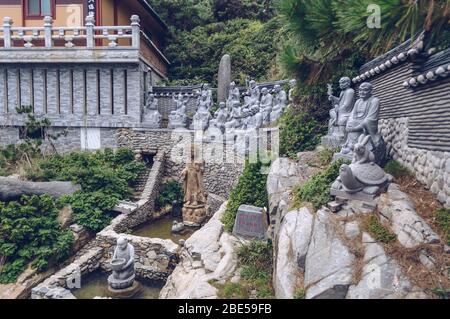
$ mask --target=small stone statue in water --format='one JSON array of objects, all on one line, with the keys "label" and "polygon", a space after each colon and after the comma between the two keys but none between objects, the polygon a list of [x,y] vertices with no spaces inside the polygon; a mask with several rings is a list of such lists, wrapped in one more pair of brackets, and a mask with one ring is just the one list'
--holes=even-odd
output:
[{"label": "small stone statue in water", "polygon": [[126,237],[120,236],[117,240],[117,244],[112,259],[110,263],[113,273],[108,277],[109,291],[118,297],[129,297],[128,294],[134,294],[138,288],[139,284],[135,281],[134,248],[128,241]]}]

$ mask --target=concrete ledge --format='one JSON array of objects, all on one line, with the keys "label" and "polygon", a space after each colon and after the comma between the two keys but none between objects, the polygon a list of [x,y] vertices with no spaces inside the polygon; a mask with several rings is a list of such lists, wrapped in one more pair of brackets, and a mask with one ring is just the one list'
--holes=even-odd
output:
[{"label": "concrete ledge", "polygon": [[139,50],[135,48],[125,48],[121,47],[115,48],[95,48],[91,49],[83,48],[53,48],[49,49],[40,47],[34,48],[20,48],[0,49],[0,63],[64,63],[75,63],[78,65],[81,63],[140,63],[140,57]]}]

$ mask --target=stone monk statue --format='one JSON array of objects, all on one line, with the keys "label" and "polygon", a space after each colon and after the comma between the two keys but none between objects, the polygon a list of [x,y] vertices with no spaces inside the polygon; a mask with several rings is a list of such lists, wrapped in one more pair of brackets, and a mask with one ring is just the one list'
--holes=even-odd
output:
[{"label": "stone monk statue", "polygon": [[183,181],[184,200],[184,204],[189,206],[193,206],[204,205],[206,202],[203,183],[204,163],[195,162],[194,152],[191,152],[191,160],[183,171],[182,174]]},{"label": "stone monk statue", "polygon": [[361,134],[370,135],[371,139],[371,147],[368,149],[375,149],[381,141],[381,137],[378,133],[378,122],[380,107],[379,99],[372,96],[373,85],[367,82],[363,82],[359,88],[359,94],[360,98],[356,101],[354,108],[349,117],[346,125],[347,139],[342,149],[342,153],[345,154],[353,151],[354,147],[357,142],[359,137]]},{"label": "stone monk statue", "polygon": [[339,97],[333,96],[330,91],[328,99],[332,102],[334,108],[330,112],[330,117],[335,120],[329,125],[334,125],[340,127],[339,131],[343,132],[346,125],[348,119],[352,110],[355,99],[355,91],[350,87],[351,81],[349,77],[344,77],[339,80],[340,89],[342,90]]},{"label": "stone monk statue", "polygon": [[117,245],[114,251],[113,257],[111,261],[111,267],[113,272],[108,278],[108,282],[111,288],[116,289],[124,289],[129,287],[133,285],[135,277],[134,254],[134,248],[128,241],[126,237],[120,236],[117,240]]}]

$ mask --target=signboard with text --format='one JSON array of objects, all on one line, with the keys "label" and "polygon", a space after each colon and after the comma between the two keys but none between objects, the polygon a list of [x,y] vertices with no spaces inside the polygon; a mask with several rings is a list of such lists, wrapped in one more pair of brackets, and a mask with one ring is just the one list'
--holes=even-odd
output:
[{"label": "signboard with text", "polygon": [[96,13],[97,9],[96,0],[86,0],[87,2],[87,16],[91,16],[95,18],[96,17]]},{"label": "signboard with text", "polygon": [[238,210],[233,230],[233,234],[239,236],[249,237],[261,239],[265,239],[267,236],[266,232],[268,228],[267,215],[266,211],[262,208],[248,205],[241,205]]}]

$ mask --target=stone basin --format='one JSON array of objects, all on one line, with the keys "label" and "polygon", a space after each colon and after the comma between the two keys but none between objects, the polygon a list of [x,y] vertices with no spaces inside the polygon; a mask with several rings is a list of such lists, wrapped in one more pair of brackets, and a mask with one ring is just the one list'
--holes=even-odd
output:
[{"label": "stone basin", "polygon": [[112,260],[110,263],[111,268],[115,271],[119,271],[122,270],[126,263],[126,260],[122,258],[117,258],[119,259]]}]

